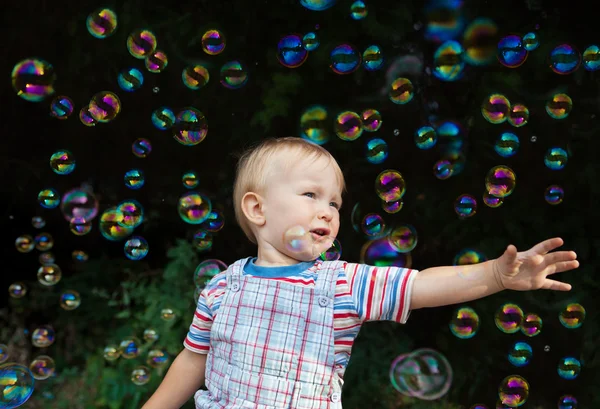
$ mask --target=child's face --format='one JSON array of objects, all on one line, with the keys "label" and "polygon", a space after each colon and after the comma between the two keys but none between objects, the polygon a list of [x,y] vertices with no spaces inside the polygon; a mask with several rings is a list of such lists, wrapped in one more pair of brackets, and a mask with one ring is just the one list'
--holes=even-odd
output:
[{"label": "child's face", "polygon": [[[263,209],[265,218],[265,223],[259,231],[259,245],[263,244],[272,249],[283,261],[289,258],[294,260],[305,261],[313,260],[330,247],[339,230],[339,208],[342,204],[341,187],[337,181],[335,169],[329,157],[322,156],[317,159],[311,158],[300,160],[287,171],[275,172],[271,175],[265,192]],[[304,245],[294,247],[289,244],[290,230],[296,227],[301,227],[311,232],[304,236]],[[298,161],[289,153],[282,156],[281,161]],[[318,233],[313,231],[321,229]]]}]

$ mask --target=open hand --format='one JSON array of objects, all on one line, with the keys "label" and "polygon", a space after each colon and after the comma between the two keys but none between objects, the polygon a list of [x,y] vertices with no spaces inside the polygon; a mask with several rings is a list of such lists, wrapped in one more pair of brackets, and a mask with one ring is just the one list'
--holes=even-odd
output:
[{"label": "open hand", "polygon": [[509,245],[503,255],[494,261],[494,273],[497,279],[505,289],[524,291],[542,289],[547,289],[559,291],[570,291],[572,285],[547,278],[550,275],[571,270],[579,267],[576,253],[572,251],[549,252],[563,245],[564,241],[559,237],[550,239],[537,244],[527,251],[517,252],[515,245]]}]

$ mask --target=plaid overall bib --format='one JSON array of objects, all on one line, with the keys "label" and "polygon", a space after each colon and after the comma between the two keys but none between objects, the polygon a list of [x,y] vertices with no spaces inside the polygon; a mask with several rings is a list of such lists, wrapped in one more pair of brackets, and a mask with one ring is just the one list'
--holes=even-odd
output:
[{"label": "plaid overall bib", "polygon": [[242,270],[248,258],[236,261],[226,271],[227,287],[211,329],[209,353],[207,357],[205,382],[208,390],[198,390],[194,396],[197,409],[239,409],[243,408],[264,409],[341,409],[341,392],[343,381],[334,369],[334,348],[333,305],[338,272],[343,266],[342,262],[324,262],[318,259],[312,268],[318,273],[314,288],[306,288],[275,280],[242,275]]}]

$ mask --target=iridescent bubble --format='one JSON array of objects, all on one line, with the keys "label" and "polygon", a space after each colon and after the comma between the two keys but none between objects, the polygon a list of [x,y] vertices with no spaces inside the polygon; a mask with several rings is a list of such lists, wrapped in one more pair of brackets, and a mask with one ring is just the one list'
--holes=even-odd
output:
[{"label": "iridescent bubble", "polygon": [[547,151],[544,157],[544,162],[547,167],[552,170],[560,170],[564,168],[567,164],[568,158],[567,152],[563,149],[558,147],[550,147]]},{"label": "iridescent bubble", "polygon": [[78,291],[72,290],[65,290],[61,295],[59,305],[65,310],[70,311],[75,309],[79,307],[81,303],[81,297]]},{"label": "iridescent bubble", "polygon": [[[425,39],[432,42],[439,43],[450,39],[457,38],[464,29],[465,19],[462,10],[463,2],[447,1],[435,1],[424,3],[426,5],[423,10],[426,23],[425,29],[423,34]],[[416,26],[420,28],[420,24]]]},{"label": "iridescent bubble", "polygon": [[15,241],[15,246],[18,252],[23,253],[28,253],[33,250],[35,246],[34,239],[32,236],[28,235],[20,235]]},{"label": "iridescent bubble", "polygon": [[32,225],[34,228],[39,229],[43,228],[46,224],[46,222],[42,217],[38,216],[34,216],[33,218],[32,216]]},{"label": "iridescent bubble", "polygon": [[205,115],[200,111],[192,107],[188,107],[179,112],[176,117],[176,121],[173,130],[173,136],[176,141],[185,146],[194,146],[202,142],[207,135],[208,129],[208,124]]},{"label": "iridescent bubble", "polygon": [[142,138],[137,138],[132,144],[132,152],[136,157],[140,158],[144,158],[148,156],[152,151],[152,147],[151,143],[148,139]]},{"label": "iridescent bubble", "polygon": [[157,368],[165,366],[169,362],[169,357],[166,351],[159,349],[154,349],[149,351],[147,357],[146,362],[149,366],[153,368]]},{"label": "iridescent bubble", "polygon": [[87,221],[92,221],[97,216],[99,204],[97,197],[88,189],[84,188],[76,188],[70,190],[63,195],[60,209],[66,221],[71,221],[75,218],[81,218]]},{"label": "iridescent bubble", "polygon": [[205,32],[202,37],[201,42],[202,48],[204,52],[210,55],[217,55],[223,52],[226,46],[226,41],[225,37],[221,31],[214,29],[210,29]]},{"label": "iridescent bubble", "polygon": [[20,61],[14,66],[11,76],[12,85],[18,96],[30,102],[39,102],[54,94],[54,84],[56,77],[53,66],[45,60],[34,58]]},{"label": "iridescent bubble", "polygon": [[159,73],[163,71],[167,67],[168,63],[168,58],[165,52],[159,50],[155,50],[148,54],[145,58],[145,65],[147,70],[152,73]]},{"label": "iridescent bubble", "polygon": [[322,145],[329,141],[329,128],[328,113],[325,107],[319,105],[315,105],[307,108],[300,117],[300,134],[303,138],[319,145]]},{"label": "iridescent bubble", "polygon": [[122,212],[117,209],[117,207],[110,207],[101,214],[99,224],[99,230],[104,238],[110,241],[118,241],[130,235],[134,229],[130,227],[123,226],[123,222],[124,216]]},{"label": "iridescent bubble", "polygon": [[15,282],[10,285],[8,290],[10,298],[14,298],[16,299],[24,297],[27,293],[28,292],[28,288],[26,284],[22,282]]},{"label": "iridescent bubble", "polygon": [[12,409],[21,406],[29,399],[33,392],[35,380],[30,370],[26,367],[22,365],[14,363],[7,363],[0,366],[0,384],[2,387],[2,392],[0,395],[0,407],[8,409]]},{"label": "iridescent bubble", "polygon": [[314,32],[310,32],[306,34],[305,34],[302,40],[302,44],[305,50],[309,51],[313,51],[317,49],[320,44],[319,40],[317,36]]},{"label": "iridescent bubble", "polygon": [[74,250],[72,253],[72,259],[77,262],[83,262],[87,261],[89,257],[87,253],[83,251],[79,250]]},{"label": "iridescent bubble", "polygon": [[404,202],[400,200],[391,202],[386,202],[382,200],[381,203],[382,210],[389,214],[394,214],[398,212],[402,209]]},{"label": "iridescent bubble", "polygon": [[[452,120],[446,120],[436,125],[436,130],[438,138],[438,146],[445,159],[452,161],[453,157],[464,148],[466,136],[465,131],[460,123]],[[459,170],[455,163],[452,163],[454,168],[453,172],[459,172]]]},{"label": "iridescent bubble", "polygon": [[529,110],[525,105],[521,104],[515,104],[510,107],[510,110],[508,116],[508,121],[512,126],[517,127],[521,127],[527,124],[529,119]]},{"label": "iridescent bubble", "polygon": [[241,62],[237,61],[231,61],[226,63],[221,67],[220,74],[220,84],[229,89],[239,89],[247,83],[248,79],[248,73],[246,68]]},{"label": "iridescent bubble", "polygon": [[453,173],[453,167],[451,163],[446,159],[442,159],[435,162],[433,168],[433,173],[436,178],[441,180],[445,180],[451,177]]},{"label": "iridescent bubble", "polygon": [[100,8],[89,14],[86,21],[86,25],[89,33],[96,38],[103,39],[109,37],[116,31],[118,23],[116,13],[110,9],[106,8]]},{"label": "iridescent bubble", "polygon": [[167,130],[171,128],[175,124],[176,120],[175,115],[171,109],[167,107],[161,107],[153,111],[151,119],[153,124],[157,129],[162,130]]},{"label": "iridescent bubble", "polygon": [[527,313],[524,317],[520,328],[522,333],[528,337],[532,337],[537,335],[541,332],[542,326],[542,321],[541,317],[537,314],[533,313]]},{"label": "iridescent bubble", "polygon": [[34,239],[35,247],[35,248],[40,251],[46,251],[50,250],[53,246],[54,244],[54,240],[51,234],[46,232],[36,235]]},{"label": "iridescent bubble", "polygon": [[308,228],[298,225],[290,228],[285,231],[283,237],[283,242],[287,250],[293,253],[308,253],[312,252],[313,242],[311,234]]},{"label": "iridescent bubble", "polygon": [[89,106],[89,112],[95,120],[102,123],[106,123],[114,120],[121,110],[121,102],[118,96],[112,92],[108,91],[103,91],[94,95],[90,101]]},{"label": "iridescent bubble", "polygon": [[480,323],[478,314],[471,307],[461,307],[453,312],[452,318],[449,324],[450,329],[453,335],[460,339],[468,339],[474,337],[478,331]]},{"label": "iridescent bubble", "polygon": [[141,341],[137,337],[133,336],[128,336],[121,341],[119,345],[119,355],[126,359],[133,359],[139,357],[140,351]]},{"label": "iridescent bubble", "polygon": [[585,309],[581,304],[575,303],[569,303],[559,314],[559,320],[561,324],[565,327],[569,329],[573,329],[581,327],[585,319],[586,313]]},{"label": "iridescent bubble", "polygon": [[391,83],[391,87],[389,93],[389,97],[392,102],[396,104],[405,104],[409,102],[413,99],[414,95],[414,88],[412,83],[409,79],[405,78],[397,78]]},{"label": "iridescent bubble", "polygon": [[297,34],[290,34],[282,37],[279,41],[277,47],[277,56],[278,60],[284,67],[291,68],[296,68],[302,65],[307,60],[308,52],[303,46],[302,38]]},{"label": "iridescent bubble", "polygon": [[73,155],[70,151],[66,150],[59,150],[51,155],[49,163],[52,170],[57,174],[62,175],[66,175],[72,173],[76,166],[76,162]]},{"label": "iridescent bubble", "polygon": [[360,263],[367,264],[374,266],[383,267],[392,266],[409,268],[412,259],[410,253],[401,253],[394,249],[386,236],[381,238],[367,241],[362,247],[360,251]]},{"label": "iridescent bubble", "polygon": [[144,29],[135,31],[130,34],[127,39],[127,48],[130,54],[135,58],[140,59],[144,59],[148,55],[155,51],[157,46],[157,40],[153,32]]},{"label": "iridescent bubble", "polygon": [[200,227],[206,231],[214,233],[220,231],[224,227],[225,221],[224,217],[222,213],[218,211],[211,211],[208,216],[206,220],[202,223]]},{"label": "iridescent bubble", "polygon": [[39,261],[41,265],[54,264],[56,259],[54,254],[52,252],[48,251],[44,252],[39,255],[38,260]]},{"label": "iridescent bubble", "polygon": [[145,366],[141,365],[134,368],[131,373],[131,380],[135,385],[139,386],[147,384],[151,378],[151,370]]},{"label": "iridescent bubble", "polygon": [[350,13],[351,17],[355,20],[361,20],[367,17],[368,13],[368,11],[367,7],[363,1],[361,0],[357,0],[352,3],[352,4],[350,8]]},{"label": "iridescent bubble", "polygon": [[544,195],[545,200],[548,204],[553,205],[557,205],[563,202],[564,196],[564,190],[561,186],[557,185],[551,185],[546,188]]},{"label": "iridescent bubble", "polygon": [[120,356],[121,352],[117,346],[112,344],[107,346],[106,346],[103,351],[103,355],[104,359],[110,362],[117,360]]},{"label": "iridescent bubble", "polygon": [[166,307],[168,308],[163,308],[161,311],[160,317],[163,321],[168,322],[172,321],[176,318],[176,314],[174,310],[171,308]]},{"label": "iridescent bubble", "polygon": [[395,369],[397,373],[395,376],[408,394],[422,400],[434,400],[438,399],[447,393],[452,383],[453,373],[452,369],[447,359],[442,354],[432,349],[422,348],[416,350],[406,357],[404,361],[399,362]]},{"label": "iridescent bubble", "polygon": [[[453,265],[457,266],[460,265],[468,265],[481,263],[487,261],[487,257],[481,252],[477,250],[469,248],[464,249],[459,251],[455,256],[453,260]],[[464,274],[462,278],[467,278]]]},{"label": "iridescent bubble", "polygon": [[361,117],[362,118],[363,130],[367,132],[375,132],[379,130],[382,124],[382,118],[380,112],[374,109],[367,109],[362,112]]},{"label": "iridescent bubble", "polygon": [[558,374],[562,379],[568,380],[572,380],[578,377],[581,371],[581,365],[580,361],[576,358],[572,357],[564,357],[559,360],[557,368]]},{"label": "iridescent bubble", "polygon": [[506,67],[511,68],[516,68],[523,64],[527,58],[528,52],[525,48],[521,37],[517,35],[509,35],[499,39],[497,51],[497,58],[500,63]]},{"label": "iridescent bubble", "polygon": [[570,74],[576,71],[581,63],[581,55],[571,44],[560,44],[551,51],[549,57],[549,64],[552,71],[558,74],[565,75]]},{"label": "iridescent bubble", "polygon": [[354,141],[362,135],[363,131],[363,123],[361,117],[357,113],[350,111],[344,111],[337,116],[334,125],[334,129],[337,136],[341,139],[345,141]]},{"label": "iridescent bubble", "polygon": [[590,45],[584,50],[582,58],[583,60],[583,64],[584,68],[588,71],[595,71],[600,69],[600,48],[596,45]]},{"label": "iridescent bubble", "polygon": [[159,333],[153,328],[148,328],[144,330],[143,335],[144,340],[148,342],[154,342],[158,340],[159,338]]},{"label": "iridescent bubble", "polygon": [[500,207],[503,203],[503,198],[495,196],[486,191],[485,191],[483,195],[483,201],[485,205],[491,208],[496,208]]},{"label": "iridescent bubble", "polygon": [[515,333],[519,331],[524,318],[524,314],[522,310],[518,305],[511,303],[506,303],[500,307],[497,311],[495,315],[495,323],[498,329],[504,333],[510,334]]},{"label": "iridescent bubble", "polygon": [[139,202],[135,200],[130,199],[122,202],[117,206],[117,211],[122,214],[122,218],[117,222],[123,227],[130,228],[134,228],[139,226],[143,222],[144,218],[144,211],[143,207]]},{"label": "iridescent bubble", "polygon": [[501,157],[506,158],[514,156],[518,151],[520,145],[519,138],[514,134],[510,132],[504,132],[496,139],[494,147],[495,152]]},{"label": "iridescent bubble", "polygon": [[373,138],[366,142],[365,156],[368,162],[372,164],[379,164],[384,162],[388,155],[388,151],[389,151],[387,143],[383,139],[377,138]]},{"label": "iridescent bubble", "polygon": [[44,265],[40,266],[37,272],[37,278],[40,283],[45,286],[53,286],[57,284],[61,280],[62,276],[62,270],[58,265],[54,264]]},{"label": "iridescent bubble", "polygon": [[398,171],[389,169],[381,172],[375,179],[375,192],[379,198],[387,202],[392,202],[400,200],[406,192],[406,183],[402,175]]},{"label": "iridescent bubble", "polygon": [[384,57],[380,48],[378,45],[369,45],[364,51],[362,56],[363,66],[365,70],[370,71],[374,71],[378,70],[382,68],[385,61]]},{"label": "iridescent bubble", "polygon": [[195,225],[200,224],[206,220],[212,210],[212,204],[209,198],[203,194],[195,191],[185,192],[179,199],[177,210],[182,220],[186,223]]},{"label": "iridescent bubble", "polygon": [[128,68],[120,71],[118,77],[117,81],[120,88],[125,91],[130,92],[137,90],[142,86],[144,82],[144,78],[142,72],[135,68]]},{"label": "iridescent bubble", "polygon": [[[8,360],[9,356],[9,349],[7,345],[5,344],[0,344],[0,364],[2,364]],[[0,380],[0,385],[2,384]]]},{"label": "iridescent bubble", "polygon": [[139,189],[144,186],[145,181],[145,177],[143,171],[139,169],[132,169],[125,172],[124,177],[124,182],[125,186],[133,190]]},{"label": "iridescent bubble", "polygon": [[73,102],[70,97],[64,96],[58,96],[53,99],[50,105],[50,112],[52,117],[62,120],[66,119],[72,114],[74,110],[74,106]]},{"label": "iridescent bubble", "polygon": [[143,237],[139,236],[133,236],[125,242],[124,247],[124,252],[126,257],[131,260],[140,260],[144,258],[148,254],[149,250],[149,246],[147,241]]},{"label": "iridescent bubble", "polygon": [[467,194],[462,195],[458,196],[454,203],[454,208],[455,212],[459,217],[460,219],[464,219],[475,215],[477,211],[477,202],[474,196]]},{"label": "iridescent bubble", "polygon": [[202,229],[195,231],[192,240],[192,242],[195,248],[200,251],[207,251],[211,249],[213,244],[213,237],[212,233]]},{"label": "iridescent bubble", "polygon": [[210,75],[208,69],[202,65],[197,64],[195,65],[190,65],[183,69],[182,74],[182,81],[184,85],[188,88],[192,90],[197,90],[203,87],[208,83],[210,79]]},{"label": "iridescent bubble", "polygon": [[448,82],[457,80],[461,78],[465,67],[464,56],[464,51],[460,43],[453,40],[449,40],[440,45],[434,53],[434,66],[433,73],[436,78]]},{"label": "iridescent bubble", "polygon": [[199,178],[197,172],[193,171],[186,171],[182,176],[182,183],[185,188],[192,189],[196,188],[199,184]]},{"label": "iridescent bubble", "polygon": [[522,377],[518,375],[510,375],[503,379],[499,387],[499,398],[502,403],[511,407],[512,408],[522,406],[527,401],[529,394],[529,383]]},{"label": "iridescent bubble", "polygon": [[29,368],[33,376],[37,380],[45,380],[54,374],[56,369],[54,360],[50,357],[46,355],[40,355],[33,359],[29,366]]},{"label": "iridescent bubble", "polygon": [[357,70],[360,65],[362,60],[361,55],[355,47],[349,44],[342,44],[335,47],[330,54],[330,68],[334,73],[343,75],[345,74],[349,74]]},{"label": "iridescent bubble", "polygon": [[577,409],[578,405],[578,401],[577,400],[573,395],[567,395],[562,395],[558,400],[558,409]]},{"label": "iridescent bubble", "polygon": [[497,41],[498,28],[494,21],[488,18],[478,17],[468,25],[463,34],[464,59],[466,63],[477,66],[481,66],[489,64],[494,58],[496,54],[496,49],[495,45]]},{"label": "iridescent bubble", "polygon": [[88,234],[92,229],[92,222],[80,217],[76,217],[71,220],[69,224],[69,228],[72,233],[77,236],[82,236]]},{"label": "iridescent bubble", "polygon": [[414,135],[415,145],[420,149],[425,150],[433,148],[436,145],[438,138],[437,132],[432,127],[428,126],[423,126],[416,130]]},{"label": "iridescent bubble", "polygon": [[549,116],[555,119],[563,119],[567,117],[571,111],[573,107],[573,103],[571,98],[567,94],[561,93],[557,93],[552,96],[547,102],[545,108]]},{"label": "iridescent bubble", "polygon": [[336,261],[340,259],[341,258],[342,250],[341,244],[337,238],[332,240],[334,241],[333,242],[330,247],[319,255],[319,258],[324,261]]},{"label": "iridescent bubble", "polygon": [[401,253],[407,253],[411,251],[416,247],[418,240],[418,235],[416,230],[413,225],[406,224],[402,224],[393,228],[390,232],[388,238],[391,246],[396,250]]},{"label": "iridescent bubble", "polygon": [[493,124],[499,124],[504,122],[508,119],[511,108],[510,102],[504,95],[498,94],[493,94],[486,98],[483,102],[481,108],[481,112],[484,118],[489,122]]},{"label": "iridescent bubble", "polygon": [[336,0],[300,0],[300,4],[304,7],[310,10],[317,11],[322,11],[328,9],[333,6],[336,2]]},{"label": "iridescent bubble", "polygon": [[361,231],[366,235],[372,238],[380,236],[381,234],[385,232],[386,225],[384,220],[379,214],[373,213],[367,213],[363,218],[361,225]]},{"label": "iridescent bubble", "polygon": [[524,48],[528,51],[532,51],[538,48],[539,44],[539,39],[536,33],[534,32],[529,32],[523,36],[522,41]]},{"label": "iridescent bubble", "polygon": [[82,107],[79,113],[79,118],[82,124],[88,127],[92,127],[96,125],[98,121],[92,116],[89,110],[89,105]]},{"label": "iridescent bubble", "polygon": [[500,165],[501,166],[496,166],[491,169],[486,176],[485,183],[486,190],[493,196],[504,198],[511,195],[515,188],[516,184],[516,176],[513,170],[506,166]]},{"label": "iridescent bubble", "polygon": [[31,337],[31,341],[33,346],[39,348],[46,348],[52,345],[55,341],[55,332],[52,326],[48,325],[43,325],[36,328],[33,332]]},{"label": "iridescent bubble", "polygon": [[533,350],[531,346],[525,342],[515,342],[511,348],[508,353],[508,359],[511,364],[517,367],[523,367],[529,364],[533,354]]},{"label": "iridescent bubble", "polygon": [[199,263],[194,272],[193,281],[196,286],[200,286],[204,288],[205,284],[208,282],[218,274],[226,270],[228,266],[223,261],[216,259],[208,259]]}]

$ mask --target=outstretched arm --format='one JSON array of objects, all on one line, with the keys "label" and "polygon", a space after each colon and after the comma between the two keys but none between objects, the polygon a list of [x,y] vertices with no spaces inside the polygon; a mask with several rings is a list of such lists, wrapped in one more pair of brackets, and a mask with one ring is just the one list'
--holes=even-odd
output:
[{"label": "outstretched arm", "polygon": [[472,265],[437,267],[426,269],[417,274],[412,290],[411,309],[442,306],[466,302],[485,297],[505,289],[524,291],[540,289],[549,289],[559,291],[569,291],[572,287],[568,284],[547,278],[548,275],[571,270],[579,266],[575,252],[570,251],[550,252],[564,243],[561,238],[553,238],[539,243],[525,252],[518,252],[515,246],[509,245],[503,255],[497,259]]}]

